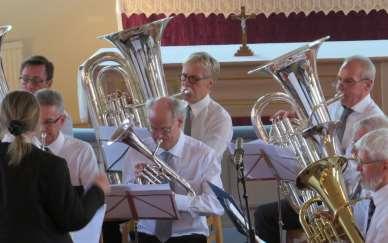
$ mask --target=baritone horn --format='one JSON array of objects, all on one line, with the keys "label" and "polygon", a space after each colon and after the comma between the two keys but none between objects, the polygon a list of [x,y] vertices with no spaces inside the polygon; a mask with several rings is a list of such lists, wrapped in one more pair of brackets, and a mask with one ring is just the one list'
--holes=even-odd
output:
[{"label": "baritone horn", "polygon": [[[267,142],[291,149],[296,154],[298,173],[296,182],[286,182],[289,201],[299,214],[300,220],[309,242],[330,242],[345,239],[351,242],[363,242],[363,239],[355,223],[346,193],[342,175],[342,166],[346,163],[346,159],[340,155],[338,140],[335,135],[336,122],[332,121],[329,114],[326,101],[323,95],[317,74],[316,59],[319,46],[330,37],[324,37],[279,57],[265,65],[249,72],[250,73],[261,71],[270,74],[281,86],[285,93],[280,92],[267,94],[257,100],[251,112],[252,123],[256,129],[257,135]],[[267,134],[261,120],[263,110],[269,103],[284,101],[292,106],[298,115],[298,119],[278,118],[273,122],[271,134]],[[324,210],[329,210],[330,217],[324,217]],[[336,99],[342,97],[337,95]]]},{"label": "baritone horn", "polygon": [[95,54],[86,60],[80,67],[79,72],[83,90],[87,97],[88,107],[91,122],[95,130],[100,154],[104,161],[105,167],[108,168],[114,163],[108,159],[105,150],[107,141],[110,137],[104,137],[103,129],[107,127],[118,127],[124,121],[129,118],[135,122],[136,127],[144,128],[148,127],[148,122],[144,105],[146,100],[167,95],[167,88],[161,59],[160,44],[163,32],[168,23],[173,17],[169,17],[140,26],[109,34],[99,37],[110,42],[116,47],[118,51],[109,51],[103,50]]},{"label": "baritone horn", "polygon": [[[2,100],[8,92],[9,90],[8,83],[7,83],[3,67],[3,62],[1,56],[0,58],[0,99]],[[8,25],[4,25],[6,26],[0,26],[0,50],[1,50],[3,39],[4,38],[6,33],[10,31],[12,28],[12,26]]]}]

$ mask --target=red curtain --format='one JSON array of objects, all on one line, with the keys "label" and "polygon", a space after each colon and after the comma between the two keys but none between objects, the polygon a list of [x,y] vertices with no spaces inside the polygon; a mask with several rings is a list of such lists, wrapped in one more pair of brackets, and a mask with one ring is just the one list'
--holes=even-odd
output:
[{"label": "red curtain", "polygon": [[[332,36],[330,40],[359,40],[382,39],[388,39],[388,13],[384,10],[372,11],[367,14],[363,11],[357,12],[351,12],[346,15],[342,12],[331,12],[327,15],[322,12],[313,12],[307,15],[303,13],[293,13],[288,16],[281,14],[273,14],[267,17],[263,14],[257,15],[255,19],[251,19],[247,21],[248,34],[248,43],[255,43],[286,42],[293,42],[310,41],[328,35]],[[162,40],[162,45],[189,45],[212,44],[238,44],[241,42],[240,27],[240,22],[228,16],[212,14],[206,17],[204,14],[191,14],[187,17],[182,14],[178,14],[171,21],[167,27]],[[128,17],[124,13],[122,16],[124,29],[144,24],[167,16],[162,14],[154,14],[147,17],[143,14],[134,14]],[[250,121],[249,117],[233,117],[233,125],[249,125]],[[264,121],[269,122],[268,118]]]},{"label": "red curtain", "polygon": [[[281,14],[272,14],[267,17],[263,14],[259,14],[253,19],[247,20],[248,41],[250,43],[287,42],[296,42],[313,40],[327,35],[331,35],[331,40],[351,40],[384,39],[388,39],[388,13],[384,10],[372,11],[367,14],[363,11],[357,12],[352,11],[346,15],[342,12],[332,12],[325,14],[322,12],[312,12],[306,16],[304,13],[293,13],[288,16]],[[226,17],[221,14],[211,14],[207,17],[203,14],[192,14],[185,16],[182,14],[177,14],[167,27],[162,41],[164,45],[188,45],[211,44],[237,44],[241,42],[240,30],[240,22],[231,18],[231,16]],[[124,13],[122,16],[124,28],[136,26],[166,17],[164,14],[153,14],[147,17],[143,14],[134,14],[128,17]]]}]

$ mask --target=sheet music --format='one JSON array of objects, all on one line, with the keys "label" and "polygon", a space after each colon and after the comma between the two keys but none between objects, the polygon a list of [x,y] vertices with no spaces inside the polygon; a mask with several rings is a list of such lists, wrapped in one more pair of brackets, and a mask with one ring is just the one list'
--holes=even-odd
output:
[{"label": "sheet music", "polygon": [[[295,181],[297,173],[297,167],[298,163],[293,152],[288,149],[281,148],[281,147],[265,143],[265,142],[259,139],[246,143],[244,143],[243,148],[245,152],[244,157],[244,174],[248,180],[259,180],[274,179],[275,176],[272,168],[268,166],[262,151],[264,151],[280,178],[286,180],[291,180]],[[235,144],[231,143],[228,148],[231,154],[234,154]]]},{"label": "sheet music", "polygon": [[83,228],[81,230],[77,231],[70,232],[70,235],[74,243],[98,243],[100,238],[103,221],[106,209],[106,204],[105,204],[99,208],[89,223]]},{"label": "sheet music", "polygon": [[[108,167],[118,159],[119,159],[121,155],[125,152],[128,147],[128,145],[119,142],[111,144],[112,145],[107,145],[107,143],[110,139],[113,133],[117,128],[118,127],[109,126],[111,127],[105,126],[101,126],[97,129],[99,129],[100,138],[102,141],[102,148],[104,151],[105,156],[108,164],[107,165]],[[135,133],[139,136],[139,138],[143,140],[144,139],[149,137],[150,135],[147,129],[143,128],[134,128]],[[118,163],[111,168],[113,170],[122,170],[122,164],[125,160],[125,156],[122,156]]]},{"label": "sheet music", "polygon": [[172,192],[169,184],[152,184],[148,185],[132,184],[119,184],[117,185],[112,185],[110,193],[106,196],[107,208],[105,216],[106,220],[128,220],[133,218],[144,219],[177,219],[179,216],[177,212],[177,208],[175,202],[175,198]]}]

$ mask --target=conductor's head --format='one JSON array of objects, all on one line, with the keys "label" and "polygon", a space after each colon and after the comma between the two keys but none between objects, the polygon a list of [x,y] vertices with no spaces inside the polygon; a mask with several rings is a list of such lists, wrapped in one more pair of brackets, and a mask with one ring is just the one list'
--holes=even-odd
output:
[{"label": "conductor's head", "polygon": [[7,153],[10,159],[9,164],[15,165],[19,164],[24,155],[31,150],[31,140],[38,126],[40,110],[39,105],[34,95],[30,92],[18,90],[8,93],[2,101],[0,109],[0,126],[5,133],[9,133],[15,137],[9,146]]}]

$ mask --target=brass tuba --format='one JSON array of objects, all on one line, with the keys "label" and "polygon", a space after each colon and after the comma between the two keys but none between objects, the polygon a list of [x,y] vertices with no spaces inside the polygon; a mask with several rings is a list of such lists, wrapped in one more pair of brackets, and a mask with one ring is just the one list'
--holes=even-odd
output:
[{"label": "brass tuba", "polygon": [[[106,150],[106,143],[111,138],[104,135],[103,129],[107,127],[117,127],[128,118],[134,121],[136,126],[144,128],[148,126],[144,104],[147,99],[159,97],[167,95],[167,88],[161,58],[160,47],[161,37],[166,26],[172,17],[169,17],[140,26],[109,34],[99,37],[112,43],[119,51],[102,51],[93,55],[84,62],[80,67],[79,71],[83,89],[86,94],[90,119],[95,130],[98,143],[97,145],[106,169],[118,160],[113,162],[108,158]],[[107,171],[112,183],[117,183],[121,182],[120,176],[116,173]]]},{"label": "brass tuba", "polygon": [[[263,71],[270,74],[282,87],[286,93],[279,92],[265,95],[257,100],[251,112],[252,123],[256,129],[257,134],[265,141],[289,148],[295,153],[298,163],[298,173],[296,183],[287,182],[285,186],[291,204],[299,214],[299,218],[309,242],[331,242],[346,239],[352,242],[363,242],[363,238],[355,224],[348,198],[346,193],[342,175],[342,168],[347,159],[340,156],[338,141],[335,135],[336,122],[332,121],[328,111],[327,104],[341,96],[326,102],[322,92],[317,73],[316,58],[319,46],[330,37],[324,37],[279,57],[267,64],[249,72]],[[297,119],[282,118],[274,120],[270,135],[265,131],[260,115],[268,104],[279,101],[289,103],[298,115]],[[324,213],[325,208],[330,213]]]},{"label": "brass tuba", "polygon": [[[7,93],[8,93],[9,89],[8,84],[5,77],[2,61],[2,59],[0,56],[0,99],[4,98]],[[5,25],[7,26],[0,26],[0,49],[1,51],[2,42],[4,37],[7,32],[8,32],[13,28],[9,25]]]}]

